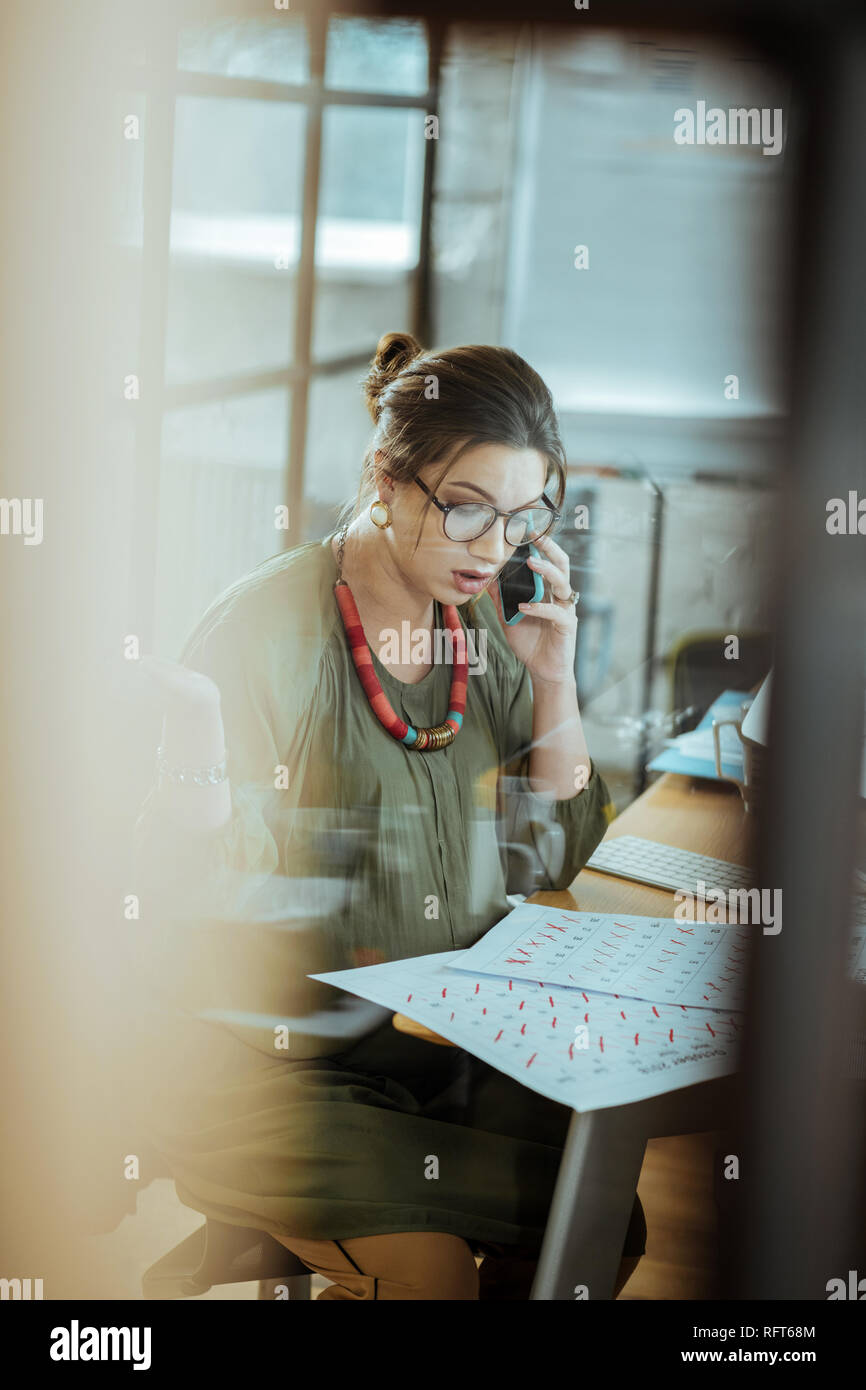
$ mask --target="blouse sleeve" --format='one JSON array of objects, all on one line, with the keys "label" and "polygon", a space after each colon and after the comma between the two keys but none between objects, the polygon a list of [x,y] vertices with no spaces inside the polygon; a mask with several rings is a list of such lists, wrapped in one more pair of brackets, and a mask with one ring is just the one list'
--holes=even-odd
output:
[{"label": "blouse sleeve", "polygon": [[585,787],[571,798],[557,799],[533,792],[528,774],[532,740],[533,707],[530,674],[521,663],[509,680],[504,682],[505,694],[501,752],[500,809],[506,864],[506,891],[528,894],[540,889],[566,891],[603,837],[616,813],[607,787],[595,764],[591,762],[591,775]]},{"label": "blouse sleeve", "polygon": [[231,818],[217,830],[196,830],[176,823],[163,808],[157,783],[148,791],[134,827],[133,856],[136,877],[143,893],[174,917],[196,917],[212,912],[231,917],[242,914],[245,902],[262,892],[285,858],[295,829],[310,742],[309,729],[316,664],[312,652],[290,654],[278,648],[266,630],[245,614],[200,624],[182,652],[183,664],[214,679],[220,691],[231,799]]},{"label": "blouse sleeve", "polygon": [[332,695],[324,670],[321,622],[314,603],[302,612],[274,611],[272,598],[260,601],[254,600],[199,626],[182,654],[183,663],[211,677],[220,689],[231,797],[230,821],[214,832],[196,832],[175,824],[161,807],[156,786],[149,791],[134,828],[133,860],[142,921],[148,927],[146,959],[162,999],[183,1012],[218,1022],[267,1055],[315,1056],[331,1035],[342,1036],[343,1024],[335,1024],[334,990],[308,976],[332,968],[332,922],[344,892],[343,867],[332,851],[333,796],[316,750],[317,704]]}]

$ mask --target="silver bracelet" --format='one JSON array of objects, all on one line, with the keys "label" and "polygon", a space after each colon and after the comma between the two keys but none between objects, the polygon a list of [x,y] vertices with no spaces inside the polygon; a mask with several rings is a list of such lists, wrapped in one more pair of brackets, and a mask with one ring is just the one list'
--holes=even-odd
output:
[{"label": "silver bracelet", "polygon": [[179,783],[192,783],[196,785],[218,784],[227,779],[227,749],[221,761],[208,767],[200,768],[174,768],[169,766],[165,759],[165,749],[162,745],[157,750],[157,775],[164,775],[173,781]]}]

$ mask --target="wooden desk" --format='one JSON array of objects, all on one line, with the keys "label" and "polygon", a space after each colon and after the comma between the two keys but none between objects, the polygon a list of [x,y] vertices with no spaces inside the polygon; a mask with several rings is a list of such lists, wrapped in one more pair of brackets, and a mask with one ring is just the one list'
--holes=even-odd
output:
[{"label": "wooden desk", "polygon": [[[746,813],[738,790],[732,783],[717,783],[666,773],[611,824],[604,838],[606,842],[624,835],[640,836],[683,849],[744,865],[750,865],[754,851],[754,817]],[[674,916],[674,893],[584,869],[571,887],[581,910]],[[564,898],[562,894],[536,895],[537,900],[549,903]]]},{"label": "wooden desk", "polygon": [[[591,1299],[611,1298],[647,1141],[651,1138],[716,1130],[730,1122],[737,1086],[736,1074],[671,1091],[647,1100],[596,1111],[574,1113],[564,1149],[531,1299],[574,1300],[576,1285],[585,1285]],[[754,863],[754,825],[735,786],[666,773],[609,826],[605,840],[631,834],[744,865]],[[674,916],[674,893],[584,869],[567,892],[533,894],[529,901],[578,910]],[[396,1013],[393,1026],[441,1044],[448,1041]]]}]

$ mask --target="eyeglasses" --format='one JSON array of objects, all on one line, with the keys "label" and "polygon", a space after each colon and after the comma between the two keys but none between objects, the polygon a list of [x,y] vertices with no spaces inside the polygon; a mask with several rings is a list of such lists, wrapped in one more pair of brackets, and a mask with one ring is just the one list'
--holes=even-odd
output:
[{"label": "eyeglasses", "polygon": [[446,536],[452,540],[465,542],[479,538],[491,528],[499,516],[505,517],[505,541],[515,547],[535,541],[552,529],[560,515],[543,493],[542,500],[546,505],[522,508],[512,512],[503,512],[486,503],[442,503],[419,478],[414,478],[416,482],[443,514],[443,525]]}]

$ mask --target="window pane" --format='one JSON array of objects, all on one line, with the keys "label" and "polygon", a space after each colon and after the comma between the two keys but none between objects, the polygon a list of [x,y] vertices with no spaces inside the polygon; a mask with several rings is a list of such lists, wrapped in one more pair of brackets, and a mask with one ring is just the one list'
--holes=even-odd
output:
[{"label": "window pane", "polygon": [[[562,408],[579,412],[714,417],[777,415],[784,404],[780,349],[784,322],[783,289],[792,160],[765,156],[769,147],[739,143],[679,145],[674,138],[674,113],[708,94],[707,108],[789,110],[783,79],[748,54],[687,37],[676,51],[627,33],[603,37],[574,33],[547,33],[535,44],[526,79],[535,102],[514,173],[514,205],[522,209],[513,226],[513,272],[506,283],[505,338],[540,371]],[[739,396],[725,394],[729,372],[739,377]]]},{"label": "window pane", "polygon": [[284,475],[289,423],[289,392],[282,389],[167,411],[163,423],[156,614],[156,651],[175,660],[187,635],[208,604],[225,586],[283,547],[284,532],[276,529],[274,507],[284,500]]},{"label": "window pane", "polygon": [[214,19],[181,28],[178,38],[178,66],[181,70],[294,83],[308,80],[308,51],[306,27],[302,17],[282,14],[268,17],[243,19]]},{"label": "window pane", "polygon": [[334,16],[329,22],[326,54],[325,81],[326,87],[357,91],[381,91],[389,94],[418,95],[427,91],[427,67],[428,61],[426,27],[423,22],[415,20],[373,20]]},{"label": "window pane", "polygon": [[172,463],[190,461],[237,465],[278,470],[284,467],[287,455],[289,411],[288,389],[280,388],[165,411],[163,425],[163,461]]},{"label": "window pane", "polygon": [[287,365],[290,355],[300,232],[304,115],[301,105],[231,99],[180,97],[177,107],[171,234],[171,261],[167,340],[167,380],[173,384],[225,373]]},{"label": "window pane", "polygon": [[450,342],[510,342],[502,323],[503,296],[510,282],[509,239],[513,225],[526,219],[530,213],[513,193],[515,152],[520,145],[519,133],[532,127],[521,92],[526,37],[523,24],[449,24],[441,69],[440,111],[444,114],[436,144],[435,199],[431,230],[436,321],[445,326]]},{"label": "window pane", "polygon": [[408,326],[410,307],[410,273],[417,264],[425,139],[423,112],[334,106],[324,112],[321,197],[316,240],[316,286],[313,345],[316,358],[371,347],[383,332]]},{"label": "window pane", "polygon": [[373,425],[362,396],[361,382],[366,370],[363,365],[346,372],[314,378],[310,386],[305,477],[304,540],[324,536],[333,525],[340,508],[345,502],[357,495],[363,459],[373,431]]}]

